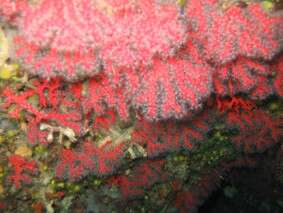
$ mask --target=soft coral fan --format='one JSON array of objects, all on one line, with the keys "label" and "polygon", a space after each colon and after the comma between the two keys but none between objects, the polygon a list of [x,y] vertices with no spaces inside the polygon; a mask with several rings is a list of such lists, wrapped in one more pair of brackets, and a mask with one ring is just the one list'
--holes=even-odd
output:
[{"label": "soft coral fan", "polygon": [[178,18],[178,8],[176,4],[172,3],[162,3],[150,0],[142,1],[127,1],[121,0],[116,2],[110,1],[100,1],[82,0],[84,1],[43,0],[19,9],[20,16],[18,20],[19,35],[16,39],[16,56],[22,58],[24,64],[28,66],[30,72],[49,78],[58,75],[63,76],[68,79],[76,79],[82,76],[90,76],[95,74],[100,71],[101,60],[109,62],[117,66],[123,66],[130,67],[135,66],[141,63],[146,64],[150,62],[152,57],[157,53],[166,56],[179,44],[183,43],[185,39],[185,25]]},{"label": "soft coral fan", "polygon": [[266,12],[261,7],[260,3],[252,3],[246,6],[242,7],[238,5],[233,5],[225,10],[221,9],[218,1],[214,0],[189,0],[186,13],[192,26],[193,31],[195,31],[198,37],[202,39],[206,55],[206,58],[214,63],[223,64],[231,61],[235,59],[239,56],[243,56],[253,58],[262,58],[266,60],[272,59],[276,54],[282,50],[283,21],[282,17],[272,16]]}]

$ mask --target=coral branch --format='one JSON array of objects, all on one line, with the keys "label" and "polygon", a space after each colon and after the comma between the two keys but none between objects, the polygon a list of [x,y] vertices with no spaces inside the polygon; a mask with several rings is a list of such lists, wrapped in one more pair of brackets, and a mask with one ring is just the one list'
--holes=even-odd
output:
[{"label": "coral branch", "polygon": [[116,146],[112,146],[107,143],[100,147],[90,142],[84,142],[83,146],[81,151],[63,150],[61,154],[61,158],[56,168],[56,177],[67,178],[74,181],[79,179],[90,173],[100,176],[111,174],[120,163],[121,165],[121,159],[124,155],[124,144],[122,143]]},{"label": "coral branch", "polygon": [[187,14],[194,31],[197,32],[199,38],[202,38],[207,58],[217,64],[223,64],[234,60],[239,56],[243,56],[253,58],[263,58],[266,60],[270,60],[278,53],[282,50],[283,27],[282,26],[283,22],[282,17],[272,16],[266,13],[261,7],[260,3],[252,3],[242,7],[235,4],[225,10],[222,9],[216,0],[190,0],[188,3]]},{"label": "coral branch", "polygon": [[9,157],[9,161],[11,165],[13,168],[13,174],[9,176],[9,180],[14,184],[15,184],[16,188],[20,188],[22,183],[26,183],[30,184],[31,182],[31,178],[26,174],[23,173],[26,172],[35,173],[36,171],[36,162],[34,161],[28,161],[24,158],[20,156],[16,155],[12,155]]}]

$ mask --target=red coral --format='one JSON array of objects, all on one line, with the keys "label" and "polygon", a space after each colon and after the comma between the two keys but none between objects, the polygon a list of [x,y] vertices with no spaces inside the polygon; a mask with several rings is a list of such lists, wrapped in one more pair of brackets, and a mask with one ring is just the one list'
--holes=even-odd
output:
[{"label": "red coral", "polygon": [[[229,130],[237,130],[237,134],[230,138],[238,149],[245,152],[264,151],[270,146],[278,142],[278,138],[282,136],[282,118],[274,118],[267,113],[256,109],[253,103],[237,96],[243,94],[252,99],[264,99],[275,90],[282,97],[282,65],[280,56],[274,64],[277,75],[273,80],[267,61],[282,50],[282,19],[270,16],[263,11],[258,4],[251,4],[245,7],[233,6],[225,11],[220,9],[217,0],[188,0],[187,9],[188,22],[191,28],[186,33],[184,24],[179,20],[177,7],[171,1],[87,0],[78,1],[44,0],[29,4],[17,5],[15,1],[1,1],[10,4],[6,11],[0,6],[1,13],[9,17],[19,12],[17,23],[19,32],[15,39],[15,53],[31,72],[46,78],[45,80],[30,80],[13,89],[7,87],[1,93],[4,102],[0,107],[16,118],[22,116],[28,123],[28,137],[32,142],[45,141],[48,132],[39,130],[40,123],[72,128],[78,136],[82,136],[84,127],[103,131],[119,120],[117,114],[123,119],[129,118],[132,110],[137,116],[130,144],[108,141],[100,146],[94,143],[73,144],[76,149],[63,149],[56,170],[56,176],[74,181],[91,173],[100,176],[112,174],[123,162],[124,154],[129,145],[137,145],[150,159],[133,168],[129,175],[119,175],[110,179],[110,183],[118,186],[126,199],[140,196],[155,183],[167,181],[167,173],[162,170],[165,160],[151,160],[169,152],[184,150],[188,152],[205,140],[215,115],[209,111],[200,112],[204,103],[216,92],[218,108]],[[194,206],[210,192],[217,181],[212,183],[210,174],[205,176],[199,184],[179,193],[176,199],[176,205],[187,210]],[[34,170],[34,164],[14,155],[9,159],[16,172],[10,178],[18,188],[22,182],[30,182],[29,177],[22,173]],[[61,76],[68,80],[75,80],[86,76],[90,78],[85,81],[68,85],[57,78],[49,80],[54,76]],[[38,96],[38,102],[30,100],[34,96]],[[223,96],[230,96],[223,101]]]},{"label": "red coral", "polygon": [[16,10],[15,9],[15,2],[11,2],[10,0],[1,0],[0,3],[1,7],[0,5],[0,15],[6,17],[4,16],[9,17],[14,14]]},{"label": "red coral", "polygon": [[167,56],[173,48],[181,44],[185,39],[185,27],[179,19],[178,21],[178,8],[176,4],[167,2],[167,3],[148,0],[136,2],[127,1],[123,0],[123,3],[112,4],[110,3],[114,11],[113,17],[109,17],[109,22],[102,24],[108,27],[110,32],[102,35],[99,37],[103,37],[103,43],[105,46],[101,51],[102,58],[104,58],[114,62],[119,66],[131,67],[137,63],[147,64],[156,53]]},{"label": "red coral", "polygon": [[44,0],[20,9],[21,15],[18,22],[19,30],[19,35],[16,39],[16,56],[22,58],[24,63],[29,69],[29,71],[47,78],[53,77],[59,75],[68,79],[76,79],[83,76],[92,76],[100,71],[101,59],[106,62],[119,66],[133,67],[141,63],[146,65],[155,54],[169,55],[172,49],[185,41],[185,25],[178,18],[178,8],[176,4],[172,3],[160,3],[149,0],[136,2],[121,0],[114,4],[113,2],[108,0],[102,1],[76,1],[72,0],[67,3],[61,0]]},{"label": "red coral", "polygon": [[268,148],[273,145],[279,142],[279,138],[283,136],[282,126],[283,122],[283,119],[279,117],[275,118],[265,112],[261,110],[255,110],[251,111],[243,111],[239,113],[237,112],[229,112],[227,116],[226,123],[227,127],[233,129],[237,129],[237,134],[232,137],[232,141],[238,149],[243,151],[247,153],[254,152],[264,152]]},{"label": "red coral", "polygon": [[248,58],[241,57],[233,61],[221,66],[217,67],[214,73],[213,78],[215,93],[222,96],[233,96],[241,93],[245,94],[249,94],[251,98],[256,99],[264,99],[273,92],[272,87],[269,81],[269,77],[271,76],[272,72],[268,65],[264,64]]},{"label": "red coral", "polygon": [[166,59],[166,61],[159,59],[155,59],[150,69],[144,69],[140,71],[140,81],[134,85],[135,79],[131,78],[128,84],[134,83],[131,87],[134,92],[132,102],[133,107],[141,111],[148,120],[162,120],[171,118],[175,118],[179,119],[187,116],[189,112],[200,110],[203,102],[210,96],[212,90],[211,67],[202,60],[200,54],[197,44],[193,43],[188,43],[187,47],[183,52],[182,58],[174,58]]},{"label": "red coral", "polygon": [[280,56],[277,60],[276,62],[275,60],[273,67],[274,65],[274,69],[276,73],[276,75],[273,83],[274,85],[274,87],[276,92],[279,96],[283,97],[283,56]]},{"label": "red coral", "polygon": [[146,190],[151,187],[155,184],[159,182],[163,182],[168,179],[169,175],[163,170],[164,164],[165,166],[166,161],[162,159],[163,160],[148,160],[138,165],[132,170],[131,170],[130,174],[116,176],[109,178],[108,182],[110,185],[114,185],[118,187],[121,191],[123,198],[121,198],[127,200],[129,199],[133,199],[144,195]]},{"label": "red coral", "polygon": [[[281,19],[270,16],[260,9],[259,4],[251,4],[244,8],[233,6],[224,12],[219,9],[217,1],[213,0],[189,1],[187,7],[187,15],[192,28],[188,31],[189,41],[183,43],[185,37],[183,24],[177,20],[178,13],[176,5],[172,3],[156,2],[148,0],[140,2],[123,0],[117,2],[109,1],[72,1],[67,4],[63,1],[51,1],[43,0],[34,5],[30,4],[20,9],[21,17],[18,22],[20,35],[15,39],[17,44],[16,55],[22,56],[29,69],[47,78],[57,75],[73,80],[85,75],[89,76],[96,75],[88,80],[87,95],[81,95],[83,83],[78,83],[70,87],[75,97],[83,101],[85,111],[89,112],[93,109],[97,115],[101,115],[112,107],[123,119],[128,118],[130,108],[140,113],[148,120],[153,121],[171,119],[183,119],[201,109],[203,104],[213,91],[212,84],[214,84],[215,94],[224,96],[244,93],[255,99],[264,99],[273,92],[269,79],[271,72],[267,65],[249,57],[269,59],[280,49],[279,40]],[[213,74],[211,66],[203,59],[212,58],[222,64],[216,66]],[[250,33],[254,26],[260,29],[253,40]],[[168,54],[173,47],[177,47],[175,57]],[[35,85],[41,90],[46,90],[46,86]],[[40,103],[44,105],[44,98],[40,97]],[[46,16],[41,15],[44,9]],[[220,43],[224,48],[217,47]],[[184,47],[179,47],[182,42]]]},{"label": "red coral", "polygon": [[87,171],[93,169],[94,165],[93,161],[90,158],[90,156],[87,156],[85,153],[81,152],[73,152],[75,151],[68,149],[66,149],[61,152],[61,159],[59,164],[56,169],[56,175],[62,177],[68,176],[69,180],[74,180],[79,178],[83,176]]},{"label": "red coral", "polygon": [[212,0],[192,0],[188,2],[187,14],[192,26],[193,30],[197,32],[198,37],[202,38],[207,58],[218,64],[223,64],[233,60],[240,56],[255,58],[263,58],[270,61],[282,48],[282,39],[283,29],[282,25],[283,21],[282,17],[271,16],[262,9],[260,3],[252,3],[244,7],[240,7],[239,5],[233,5],[225,10],[221,10],[221,6],[218,1]]},{"label": "red coral", "polygon": [[97,146],[90,142],[84,142],[82,149],[79,151],[67,150],[63,150],[61,154],[61,158],[56,168],[56,177],[67,178],[74,181],[79,179],[90,173],[95,174],[101,176],[113,173],[113,172],[118,165],[121,164],[121,160],[124,155],[124,144],[122,143],[115,146],[110,145],[111,141],[108,142],[101,146]]},{"label": "red coral", "polygon": [[31,183],[31,179],[28,174],[24,174],[24,172],[29,172],[34,174],[36,171],[36,162],[34,161],[29,161],[23,157],[16,155],[12,155],[9,157],[9,161],[11,165],[13,168],[13,174],[8,177],[10,181],[14,184],[15,184],[16,188],[20,188],[22,183]]},{"label": "red coral", "polygon": [[27,7],[27,1],[25,0],[16,1],[8,0],[0,0],[0,19],[2,15],[4,17],[9,21],[13,21],[17,14],[19,12],[25,8]]},{"label": "red coral", "polygon": [[[0,108],[7,110],[9,114],[14,118],[19,119],[21,112],[25,112],[24,118],[28,120],[28,136],[32,143],[36,143],[38,141],[45,142],[44,138],[45,134],[39,130],[40,123],[45,122],[55,122],[58,126],[68,127],[74,130],[78,135],[82,130],[82,125],[79,123],[82,119],[79,100],[71,100],[72,95],[65,91],[61,90],[61,82],[58,80],[53,80],[52,82],[48,82],[43,80],[38,82],[37,80],[32,82],[31,88],[27,88],[23,91],[18,90],[14,91],[7,87],[2,91],[1,95],[5,98],[4,103],[0,105]],[[38,97],[38,105],[35,103],[32,104],[29,99],[36,96]]]},{"label": "red coral", "polygon": [[53,48],[43,48],[32,43],[27,42],[22,36],[19,36],[14,38],[14,44],[16,45],[16,49],[15,53],[16,57],[20,58],[22,62],[28,71],[34,74],[39,75],[44,78],[49,79],[55,77],[60,76],[69,80],[73,80],[77,79],[86,75],[91,76],[97,74],[101,69],[101,63],[94,53],[93,54],[94,50],[87,48],[83,48],[78,47],[77,51],[73,52],[61,52],[57,49]]},{"label": "red coral", "polygon": [[89,80],[88,85],[88,93],[84,105],[87,110],[92,109],[99,114],[103,113],[107,107],[115,109],[122,118],[128,118],[129,110],[131,108],[142,114],[148,120],[163,120],[172,118],[181,119],[188,116],[189,113],[199,111],[202,107],[202,105],[210,95],[212,91],[212,69],[201,57],[199,43],[194,40],[186,45],[179,55],[175,58],[171,57],[164,60],[158,57],[154,58],[153,62],[151,66],[141,66],[140,69],[123,69],[121,70],[109,65],[105,72]]},{"label": "red coral", "polygon": [[216,100],[216,106],[217,110],[221,113],[232,112],[239,113],[244,110],[245,111],[251,111],[256,107],[255,103],[249,100],[236,96],[232,96],[234,97],[225,98],[225,99],[217,97]]},{"label": "red coral", "polygon": [[114,108],[123,119],[127,118],[128,116],[129,107],[127,103],[126,97],[124,93],[124,89],[118,86],[113,85],[107,77],[103,74],[100,75],[89,80],[87,90],[88,94],[84,100],[84,104],[85,111],[89,111],[88,112],[92,109],[94,109],[95,113],[99,115],[101,115],[106,112],[108,108]]},{"label": "red coral", "polygon": [[136,126],[134,131],[132,135],[132,142],[137,143],[145,147],[147,155],[151,158],[169,152],[178,151],[182,149],[188,150],[192,150],[195,145],[206,139],[206,135],[210,128],[209,121],[212,119],[208,113],[203,113],[194,119],[194,120],[182,123],[178,123],[173,121],[162,122],[156,123],[152,123],[145,121],[140,121]]},{"label": "red coral", "polygon": [[258,77],[257,75],[257,86],[253,89],[249,95],[250,98],[252,99],[259,100],[263,100],[270,96],[270,95],[274,93],[274,92],[269,76],[263,76],[259,75]]},{"label": "red coral", "polygon": [[114,110],[108,110],[105,114],[100,116],[96,116],[93,125],[93,127],[95,130],[100,129],[109,130],[110,127],[116,123],[118,119],[117,115]]},{"label": "red coral", "polygon": [[282,127],[283,121],[282,117],[275,117],[266,112],[262,110],[258,109],[254,103],[248,99],[244,99],[240,97],[234,97],[227,99],[217,99],[216,107],[220,112],[225,114],[224,116],[226,127],[227,129],[233,131],[230,133],[233,133],[231,139],[234,144],[236,148],[246,153],[257,152],[264,152],[268,148],[273,145],[279,142],[279,138],[283,136]]},{"label": "red coral", "polygon": [[[193,146],[204,140],[209,129],[209,120],[213,119],[205,112],[203,115],[198,117],[190,123],[187,122],[178,124],[177,122],[163,123],[159,123],[155,124],[144,121],[139,121],[132,136],[131,144],[138,144],[145,147],[145,151],[150,159],[168,152],[179,151],[180,149],[191,150]],[[108,141],[100,147],[90,142],[85,142],[79,151],[69,150],[63,150],[61,154],[61,158],[57,166],[56,171],[56,176],[74,180],[78,179],[90,173],[95,174],[100,176],[110,174],[114,172],[118,166],[122,164],[122,160],[127,146],[124,142],[115,145],[115,142]],[[113,124],[115,117],[111,116],[109,121],[107,117],[99,116],[97,121],[95,121],[95,126],[101,130],[101,128],[108,127]]]}]

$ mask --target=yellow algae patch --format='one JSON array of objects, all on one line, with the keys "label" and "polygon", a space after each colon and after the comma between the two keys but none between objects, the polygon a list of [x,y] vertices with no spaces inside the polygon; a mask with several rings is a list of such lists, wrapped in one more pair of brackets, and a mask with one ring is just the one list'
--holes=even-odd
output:
[{"label": "yellow algae patch", "polygon": [[262,4],[263,9],[267,11],[269,11],[273,9],[274,5],[272,2],[268,1],[263,1]]},{"label": "yellow algae patch", "polygon": [[16,75],[16,70],[20,67],[16,64],[5,64],[1,67],[0,68],[0,79],[5,80],[11,79],[12,77]]},{"label": "yellow algae patch", "polygon": [[0,80],[7,80],[11,78],[16,75],[16,72],[14,72],[18,69],[18,65],[16,64],[6,64],[6,62],[9,57],[9,42],[8,38],[5,34],[3,30],[0,27]]},{"label": "yellow algae patch", "polygon": [[177,0],[177,4],[181,7],[184,7],[186,4],[186,0]]},{"label": "yellow algae patch", "polygon": [[15,154],[23,157],[31,157],[32,155],[32,150],[26,145],[21,145],[15,150]]}]

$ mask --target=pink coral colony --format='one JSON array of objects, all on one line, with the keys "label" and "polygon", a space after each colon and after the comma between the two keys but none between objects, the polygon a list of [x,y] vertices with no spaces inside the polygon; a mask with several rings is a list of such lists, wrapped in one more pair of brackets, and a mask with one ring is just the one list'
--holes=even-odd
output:
[{"label": "pink coral colony", "polygon": [[[56,170],[56,176],[76,180],[87,174],[105,175],[113,173],[122,162],[123,155],[129,143],[142,148],[150,160],[137,166],[134,171],[136,176],[128,177],[121,175],[109,180],[110,184],[120,186],[125,198],[142,194],[141,188],[148,188],[157,181],[165,180],[167,174],[159,174],[164,161],[153,159],[173,151],[196,149],[205,139],[212,124],[220,115],[228,128],[237,128],[240,133],[231,140],[239,150],[249,153],[256,151],[262,152],[269,146],[276,143],[281,135],[282,118],[276,118],[258,109],[253,101],[265,99],[274,94],[283,96],[282,75],[283,17],[271,15],[262,8],[260,3],[251,3],[247,5],[236,4],[224,9],[217,0],[187,0],[185,8],[180,8],[175,1],[147,0],[140,1],[120,0],[41,0],[32,2],[22,1],[0,0],[0,14],[5,22],[9,22],[17,27],[13,40],[13,58],[18,59],[28,72],[41,78],[32,82],[33,87],[22,90],[18,96],[13,89],[7,88],[1,94],[7,98],[2,108],[14,107],[8,112],[17,119],[21,111],[26,111],[30,129],[27,134],[32,143],[50,143],[46,140],[48,132],[40,130],[40,126],[43,122],[72,129],[77,136],[82,135],[88,130],[84,124],[93,122],[92,127],[107,131],[120,120],[125,121],[135,115],[135,125],[130,142],[107,146],[108,142],[99,146],[90,142],[78,143],[78,150],[64,149]],[[10,161],[14,168],[15,174],[9,178],[19,187],[22,182],[30,182],[29,177],[21,174],[26,170],[34,170],[34,164],[16,156],[11,156]],[[179,191],[176,206],[184,205],[183,198],[195,204],[199,198],[190,191]],[[39,106],[32,105],[27,99],[35,94],[39,96]],[[216,97],[216,106],[208,104]],[[96,118],[89,118],[94,111]],[[210,106],[208,110],[204,110],[204,106]],[[259,135],[260,141],[253,138]],[[63,81],[72,81],[68,85]],[[152,173],[159,173],[156,178]],[[207,178],[204,174],[204,184]]]}]

